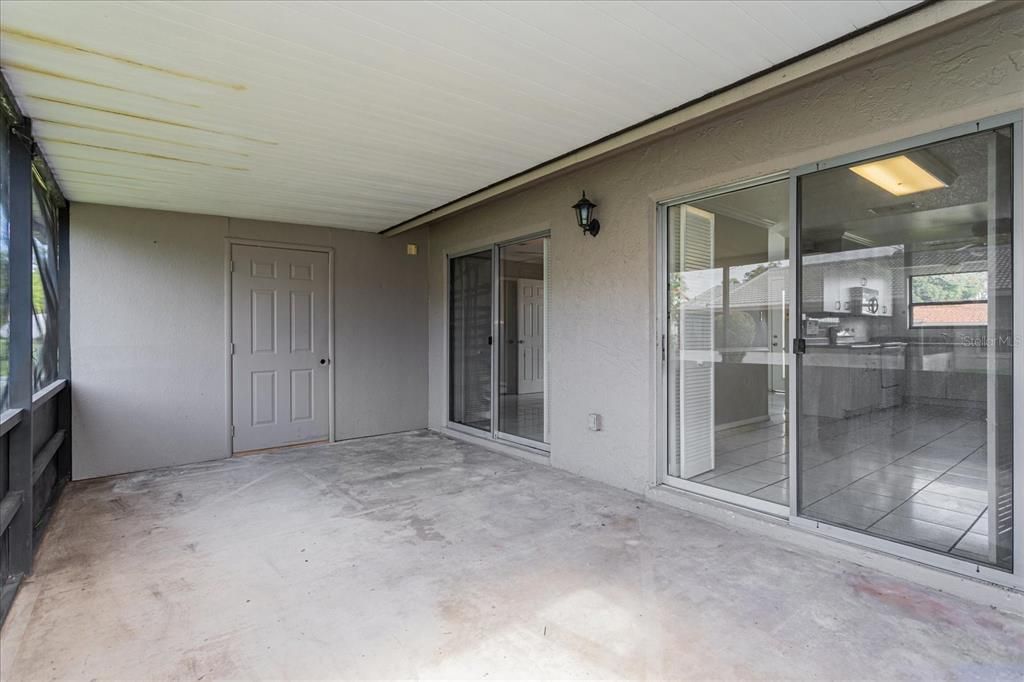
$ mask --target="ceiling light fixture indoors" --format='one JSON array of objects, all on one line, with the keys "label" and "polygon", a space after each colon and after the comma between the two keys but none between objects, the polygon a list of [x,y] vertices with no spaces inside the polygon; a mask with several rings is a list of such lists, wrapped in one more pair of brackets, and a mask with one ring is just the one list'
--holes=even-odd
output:
[{"label": "ceiling light fixture indoors", "polygon": [[902,196],[919,192],[948,187],[950,184],[923,167],[906,155],[901,155],[850,167],[852,172],[880,187],[894,196]]},{"label": "ceiling light fixture indoors", "polygon": [[572,206],[576,213],[578,226],[582,228],[585,234],[589,234],[596,237],[600,229],[600,223],[592,217],[597,205],[590,201],[586,196],[585,191],[583,191],[581,199]]}]

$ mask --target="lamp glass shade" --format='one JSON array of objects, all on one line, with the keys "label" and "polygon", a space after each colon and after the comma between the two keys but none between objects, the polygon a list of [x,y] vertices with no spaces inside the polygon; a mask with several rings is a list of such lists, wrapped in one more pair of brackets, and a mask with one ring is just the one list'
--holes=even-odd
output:
[{"label": "lamp glass shade", "polygon": [[597,206],[587,198],[584,192],[581,198],[573,207],[576,212],[579,227],[588,227],[593,218],[593,209]]},{"label": "lamp glass shade", "polygon": [[906,155],[901,155],[850,167],[851,171],[880,187],[894,196],[902,196],[924,191],[948,187],[947,183]]}]

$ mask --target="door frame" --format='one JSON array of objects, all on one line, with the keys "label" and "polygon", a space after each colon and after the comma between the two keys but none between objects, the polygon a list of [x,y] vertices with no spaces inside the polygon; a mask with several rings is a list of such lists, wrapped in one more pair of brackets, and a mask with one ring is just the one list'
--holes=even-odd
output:
[{"label": "door frame", "polygon": [[[334,319],[335,315],[334,306],[334,248],[329,246],[312,245],[251,239],[229,236],[224,239],[224,278],[225,330],[224,341],[226,390],[225,395],[226,419],[225,438],[227,458],[234,456],[233,439],[234,416],[233,407],[232,304],[232,247],[236,245],[322,253],[326,253],[328,257],[328,347],[327,351],[328,363],[328,442],[336,442],[335,423],[335,396]],[[293,447],[286,445],[278,448]]]},{"label": "door frame", "polygon": [[[444,332],[443,354],[444,360],[444,425],[446,429],[515,446],[545,457],[550,456],[550,443],[532,440],[503,432],[499,430],[500,388],[499,340],[501,295],[500,276],[500,251],[501,247],[541,238],[548,238],[548,249],[545,255],[550,260],[551,229],[543,229],[512,238],[481,243],[477,247],[445,251],[443,312]],[[491,402],[490,428],[485,431],[451,421],[450,407],[451,375],[450,350],[450,313],[451,261],[456,258],[490,251],[492,260],[491,323],[491,384],[490,388]],[[550,356],[547,323],[549,311],[545,308],[544,385],[545,407],[545,437],[549,435],[550,401],[549,360]],[[546,303],[550,305],[550,291],[549,272],[545,272]]]},{"label": "door frame", "polygon": [[[657,263],[656,309],[657,329],[656,345],[660,365],[657,374],[657,484],[714,499],[731,504],[785,519],[788,511],[786,506],[678,477],[670,476],[668,472],[671,421],[669,417],[668,306],[668,278],[669,246],[668,211],[670,207],[689,203],[790,179],[790,171],[781,171],[688,194],[658,203],[656,213],[657,235],[656,241]],[[792,381],[791,353],[785,353],[791,383]],[[790,463],[794,459],[791,439],[786,445]],[[791,236],[795,220],[791,214],[789,230]]]},{"label": "door frame", "polygon": [[[1014,506],[1014,564],[1012,572],[841,527],[799,515],[798,480],[799,451],[800,363],[791,340],[786,354],[789,371],[789,506],[778,505],[667,475],[669,428],[667,321],[668,244],[667,213],[668,207],[784,179],[788,180],[790,215],[788,326],[789,340],[799,338],[800,266],[800,219],[797,188],[800,177],[807,174],[987,130],[1008,126],[1013,128],[1012,184],[1013,188],[1013,295],[1024,299],[1024,109],[1012,111],[868,148],[753,179],[726,184],[657,203],[655,227],[657,334],[654,345],[660,362],[657,380],[656,484],[684,491],[783,518],[791,526],[820,536],[944,571],[956,576],[978,579],[1000,586],[1024,589],[1024,504],[1017,500]],[[1013,422],[1014,461],[1013,490],[1017,497],[1024,495],[1024,418]],[[1024,351],[1013,362],[1013,402],[1015,414],[1024,414]],[[1014,339],[1024,340],[1024,314],[1014,318]]]}]

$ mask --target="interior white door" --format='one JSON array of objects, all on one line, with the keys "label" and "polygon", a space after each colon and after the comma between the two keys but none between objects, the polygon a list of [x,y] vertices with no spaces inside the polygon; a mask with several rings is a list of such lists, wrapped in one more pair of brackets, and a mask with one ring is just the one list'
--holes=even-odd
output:
[{"label": "interior white door", "polygon": [[518,392],[522,394],[543,392],[544,386],[544,281],[521,278],[518,282]]},{"label": "interior white door", "polygon": [[329,403],[331,350],[329,346],[329,258],[327,253],[234,244],[231,250],[232,389],[233,451],[238,452],[328,439],[329,434]]}]

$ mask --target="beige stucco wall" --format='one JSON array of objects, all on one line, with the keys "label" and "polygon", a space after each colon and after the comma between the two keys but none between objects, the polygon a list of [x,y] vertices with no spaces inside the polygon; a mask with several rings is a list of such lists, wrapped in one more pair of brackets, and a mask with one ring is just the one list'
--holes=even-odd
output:
[{"label": "beige stucco wall", "polygon": [[[342,439],[420,428],[426,426],[426,233],[420,229],[393,240],[362,232],[178,213],[75,203],[71,211],[71,346],[73,386],[74,478],[79,479],[219,458],[228,455],[227,431],[229,418],[226,402],[225,245],[227,237],[334,247],[335,261],[335,437]],[[420,256],[406,256],[406,243],[419,244]]]},{"label": "beige stucco wall", "polygon": [[[446,424],[445,255],[542,230],[550,230],[552,263],[550,316],[551,460],[552,465],[637,492],[654,482],[656,473],[657,377],[660,370],[655,339],[655,203],[730,182],[752,178],[1024,107],[1024,6],[1004,4],[998,15],[972,16],[837,71],[625,152],[590,164],[430,225],[430,299],[429,424],[438,430]],[[596,239],[581,234],[570,209],[583,188],[597,204],[603,231]],[[604,431],[587,431],[587,413],[603,414]],[[601,93],[594,93],[592,106],[601,107]]]}]

